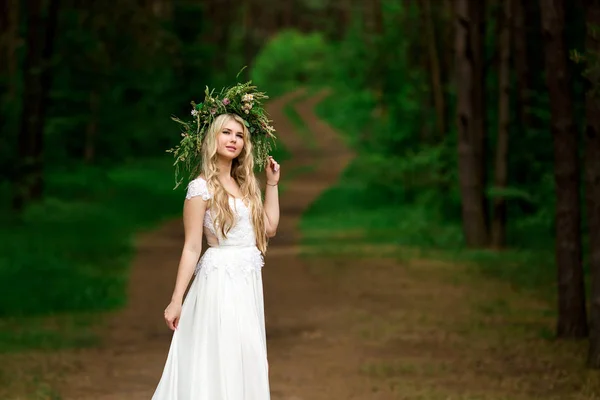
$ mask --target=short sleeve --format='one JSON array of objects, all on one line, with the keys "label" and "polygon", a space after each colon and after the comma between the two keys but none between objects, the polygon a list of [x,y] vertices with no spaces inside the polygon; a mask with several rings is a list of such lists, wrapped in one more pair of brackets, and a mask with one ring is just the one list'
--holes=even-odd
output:
[{"label": "short sleeve", "polygon": [[193,180],[189,183],[187,188],[186,199],[190,199],[194,197],[200,196],[206,201],[213,197],[212,196],[208,189],[207,183],[203,178],[198,178]]}]

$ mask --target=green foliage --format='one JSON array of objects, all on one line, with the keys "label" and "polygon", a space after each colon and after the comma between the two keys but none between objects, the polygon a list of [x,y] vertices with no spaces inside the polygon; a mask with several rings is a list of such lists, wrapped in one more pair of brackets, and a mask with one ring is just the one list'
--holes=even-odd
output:
[{"label": "green foliage", "polygon": [[331,62],[330,46],[323,36],[317,32],[305,35],[293,30],[281,32],[268,42],[259,52],[255,58],[251,72],[251,77],[253,82],[263,88],[273,97],[294,89],[300,84],[325,83],[330,76]]},{"label": "green foliage", "polygon": [[[516,110],[512,113],[508,188],[499,189],[490,184],[486,190],[489,200],[501,196],[508,200],[508,239],[511,250],[502,253],[465,251],[463,247],[460,194],[458,184],[456,129],[453,122],[443,138],[435,130],[435,115],[432,108],[429,78],[417,60],[422,48],[416,49],[421,32],[414,26],[418,18],[416,7],[403,8],[394,1],[384,2],[385,28],[383,35],[365,39],[359,19],[341,41],[332,43],[332,80],[327,84],[334,92],[317,107],[317,113],[335,127],[358,155],[334,187],[322,194],[304,215],[301,222],[305,243],[325,249],[338,249],[363,243],[386,244],[435,252],[434,257],[448,257],[471,264],[481,273],[513,282],[517,287],[541,290],[550,297],[553,289],[554,180],[552,170],[553,153],[549,128],[548,98],[544,90],[529,93],[531,125],[525,130],[517,123]],[[497,75],[490,70],[487,83],[488,173],[491,183],[497,128]],[[489,25],[486,42],[487,54],[493,54],[494,38],[493,25]],[[453,111],[455,99],[454,87],[446,87],[448,106]],[[532,80],[536,85],[545,83]]]},{"label": "green foliage", "polygon": [[[178,84],[175,72],[169,65],[169,60],[177,56],[178,38],[162,26],[159,20],[139,11],[131,2],[126,2],[113,9],[85,5],[80,9],[63,8],[60,17],[60,33],[57,37],[56,49],[57,59],[54,69],[46,129],[47,142],[46,159],[49,164],[62,164],[67,160],[76,162],[83,159],[86,147],[94,146],[95,163],[110,163],[128,156],[134,147],[138,155],[152,156],[169,142],[170,137],[177,137],[176,129],[168,128],[169,107],[173,107],[175,98],[172,91]],[[153,31],[152,35],[141,35],[140,31],[147,30]]]},{"label": "green foliage", "polygon": [[[167,159],[157,161],[142,161],[108,170],[90,167],[74,171],[57,171],[48,175],[48,195],[44,201],[29,208],[18,223],[9,212],[1,215],[3,228],[0,233],[0,317],[73,311],[104,310],[124,305],[128,278],[128,268],[133,248],[133,234],[141,227],[152,225],[179,212],[181,204],[181,194],[172,190],[171,182],[172,170]],[[7,197],[3,187],[3,198]]]}]

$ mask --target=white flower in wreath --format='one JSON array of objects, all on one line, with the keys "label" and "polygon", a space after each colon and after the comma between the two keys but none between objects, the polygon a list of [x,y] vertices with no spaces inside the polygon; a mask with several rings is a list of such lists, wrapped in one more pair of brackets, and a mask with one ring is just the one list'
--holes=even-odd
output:
[{"label": "white flower in wreath", "polygon": [[193,116],[197,116],[198,114],[198,110],[194,109],[191,111],[191,115]]}]

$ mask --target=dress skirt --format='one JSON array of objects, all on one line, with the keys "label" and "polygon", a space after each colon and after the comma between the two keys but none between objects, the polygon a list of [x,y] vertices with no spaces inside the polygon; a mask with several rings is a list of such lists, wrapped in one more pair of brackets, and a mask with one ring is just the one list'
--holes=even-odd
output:
[{"label": "dress skirt", "polygon": [[174,333],[162,376],[152,400],[270,400],[262,279],[262,256],[256,247],[233,247],[215,247],[207,249],[196,270],[196,274],[183,304],[178,327]]}]

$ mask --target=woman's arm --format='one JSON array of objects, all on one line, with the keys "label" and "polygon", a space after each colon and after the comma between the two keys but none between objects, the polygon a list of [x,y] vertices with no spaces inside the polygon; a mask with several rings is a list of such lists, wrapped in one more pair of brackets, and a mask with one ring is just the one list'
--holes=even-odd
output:
[{"label": "woman's arm", "polygon": [[280,214],[279,203],[278,184],[280,176],[280,165],[271,157],[269,157],[268,164],[266,170],[266,183],[264,207],[266,236],[271,237],[275,236],[279,222]]},{"label": "woman's arm", "polygon": [[271,237],[275,236],[277,229],[280,215],[279,206],[278,186],[267,181],[265,192],[264,212],[265,214],[265,225],[267,236]]},{"label": "woman's arm", "polygon": [[174,290],[172,295],[171,302],[165,311],[165,318],[169,328],[174,330],[177,326],[184,294],[190,281],[196,266],[202,250],[202,238],[204,214],[206,210],[207,201],[198,196],[185,201],[183,215],[185,238],[184,244],[178,268]]}]

